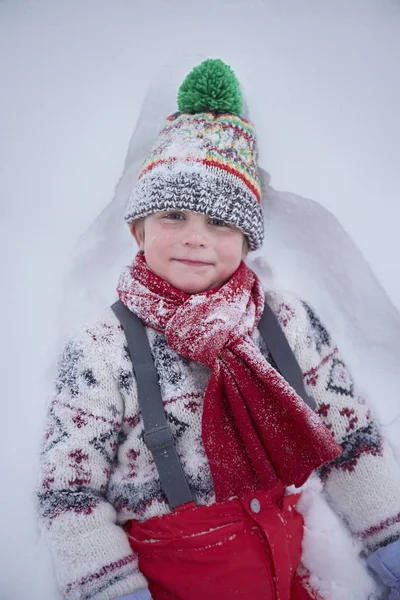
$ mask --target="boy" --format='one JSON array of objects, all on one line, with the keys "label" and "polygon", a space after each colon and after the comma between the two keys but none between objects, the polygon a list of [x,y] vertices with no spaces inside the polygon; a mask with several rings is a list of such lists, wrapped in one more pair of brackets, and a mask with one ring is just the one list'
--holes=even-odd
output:
[{"label": "boy", "polygon": [[242,105],[238,82],[230,68],[217,59],[202,63],[184,81],[178,95],[179,112],[169,117],[141,170],[124,215],[141,250],[130,267],[123,269],[118,286],[119,302],[142,320],[156,370],[165,413],[188,490],[185,502],[172,503],[143,425],[145,408],[138,393],[139,373],[134,372],[124,330],[111,309],[69,341],[60,360],[55,396],[50,408],[42,458],[42,479],[39,494],[41,516],[53,550],[60,587],[67,600],[165,599],[233,598],[298,600],[317,597],[301,565],[302,518],[295,509],[298,495],[284,495],[287,486],[301,486],[317,468],[330,501],[354,534],[363,540],[370,564],[396,596],[399,590],[400,472],[368,408],[355,391],[353,381],[327,330],[308,306],[292,296],[267,295],[303,373],[306,390],[316,403],[315,414],[277,372],[258,329],[266,296],[256,275],[242,262],[248,251],[261,247],[263,236],[260,184],[257,171],[255,135],[251,124],[240,116]]}]

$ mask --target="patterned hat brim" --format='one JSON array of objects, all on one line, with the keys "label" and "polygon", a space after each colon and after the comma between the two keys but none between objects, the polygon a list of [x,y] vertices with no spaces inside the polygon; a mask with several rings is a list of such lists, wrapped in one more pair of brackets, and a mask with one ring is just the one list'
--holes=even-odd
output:
[{"label": "patterned hat brim", "polygon": [[125,214],[125,220],[129,224],[138,219],[158,211],[179,210],[186,210],[204,214],[210,217],[220,219],[235,226],[247,236],[250,250],[255,250],[262,246],[264,234],[264,221],[262,211],[259,203],[255,201],[254,196],[240,181],[236,182],[229,178],[219,177],[203,170],[202,172],[178,171],[169,173],[153,171],[140,179],[136,184],[129,199]]}]

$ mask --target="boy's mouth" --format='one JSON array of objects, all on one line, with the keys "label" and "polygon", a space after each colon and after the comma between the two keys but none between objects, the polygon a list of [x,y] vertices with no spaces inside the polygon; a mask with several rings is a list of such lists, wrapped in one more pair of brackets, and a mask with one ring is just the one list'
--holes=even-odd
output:
[{"label": "boy's mouth", "polygon": [[192,266],[211,266],[212,264],[213,263],[203,261],[199,261],[187,259],[171,259],[178,262]]}]

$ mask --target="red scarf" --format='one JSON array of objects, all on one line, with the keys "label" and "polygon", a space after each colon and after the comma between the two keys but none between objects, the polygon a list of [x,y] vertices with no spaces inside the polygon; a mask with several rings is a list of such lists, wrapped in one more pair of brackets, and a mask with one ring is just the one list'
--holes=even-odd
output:
[{"label": "red scarf", "polygon": [[118,288],[119,299],[148,326],[164,334],[171,348],[186,358],[211,368],[212,374],[205,393],[202,423],[202,438],[210,465],[217,502],[261,488],[270,489],[279,479],[285,485],[301,486],[315,469],[341,454],[341,449],[317,416],[264,358],[250,337],[261,317],[265,300],[261,283],[253,272],[242,262],[230,279],[221,287],[201,293],[190,295],[178,290],[152,272],[147,265],[143,254],[138,254],[132,266],[123,271]]}]

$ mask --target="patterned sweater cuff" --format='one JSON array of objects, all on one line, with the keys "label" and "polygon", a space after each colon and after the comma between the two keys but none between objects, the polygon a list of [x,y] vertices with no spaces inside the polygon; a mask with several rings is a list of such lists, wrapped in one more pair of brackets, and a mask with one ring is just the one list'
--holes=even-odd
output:
[{"label": "patterned sweater cuff", "polygon": [[398,469],[388,443],[384,443],[376,454],[365,452],[359,456],[356,464],[346,467],[332,468],[325,480],[325,489],[338,512],[344,516],[352,531],[365,545],[370,550],[374,550],[399,538],[400,534],[400,516],[399,509],[400,485],[397,477],[392,476]]},{"label": "patterned sweater cuff", "polygon": [[[126,534],[120,526],[110,523],[83,532],[79,535],[71,535],[72,527],[67,528],[68,522],[64,519],[64,523],[57,523],[57,528],[53,528],[52,544],[59,585],[65,600],[111,600],[147,587],[147,581],[138,568],[137,558],[132,552]],[[70,536],[61,535],[60,526],[65,526],[62,530],[70,532]]]},{"label": "patterned sweater cuff", "polygon": [[[140,588],[147,585],[145,578],[140,572],[135,564],[137,559],[133,556],[128,556],[113,563],[103,565],[98,571],[89,574],[85,577],[70,582],[63,589],[64,597],[68,600],[113,600],[122,596],[130,599],[131,595],[124,596],[129,592],[136,589],[142,591]],[[139,595],[135,592],[132,596],[133,600],[147,600],[152,597],[148,595],[146,596]]]}]

